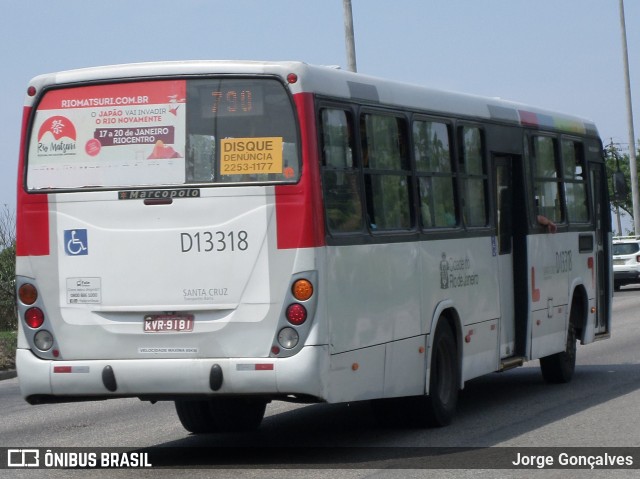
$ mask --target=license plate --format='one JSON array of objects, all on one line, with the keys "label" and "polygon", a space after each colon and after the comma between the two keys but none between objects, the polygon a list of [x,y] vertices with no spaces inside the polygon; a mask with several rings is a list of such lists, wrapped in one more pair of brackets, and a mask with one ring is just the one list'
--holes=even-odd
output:
[{"label": "license plate", "polygon": [[155,333],[189,332],[193,331],[194,317],[192,314],[177,315],[169,314],[163,314],[161,315],[148,315],[144,317],[144,332]]},{"label": "license plate", "polygon": [[622,259],[614,259],[613,264],[616,265],[624,265],[626,261]]}]

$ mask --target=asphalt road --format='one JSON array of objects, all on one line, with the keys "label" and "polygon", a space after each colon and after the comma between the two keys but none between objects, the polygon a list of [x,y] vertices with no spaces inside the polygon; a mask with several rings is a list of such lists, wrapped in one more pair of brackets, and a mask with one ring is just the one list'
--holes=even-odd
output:
[{"label": "asphalt road", "polygon": [[[491,447],[488,453],[503,454],[528,448],[559,448],[554,453],[574,446],[579,451],[606,450],[609,454],[640,446],[640,290],[629,286],[616,294],[614,300],[614,328],[612,338],[578,348],[578,365],[572,382],[564,385],[548,385],[542,380],[537,361],[529,363],[524,367],[470,381],[462,392],[455,422],[449,427],[438,429],[381,426],[371,405],[367,402],[335,405],[297,405],[275,402],[268,406],[266,417],[258,432],[224,435],[190,435],[181,427],[171,403],[148,404],[132,399],[53,405],[28,406],[20,397],[17,378],[0,381],[0,447],[31,448],[87,447],[98,448],[122,447],[137,451],[157,451],[157,447],[167,447],[163,463],[174,467],[148,470],[98,470],[90,473],[103,477],[279,477],[436,477],[607,477],[634,477],[638,470],[532,470],[522,471],[457,469],[475,459],[467,454],[479,454],[480,465],[488,450],[474,449]],[[0,470],[0,477],[65,477],[86,477],[87,471],[51,470]],[[424,454],[436,454],[434,462],[448,456],[453,462],[450,471],[424,469]],[[186,464],[217,465],[212,469],[189,469],[187,474],[177,471]],[[221,466],[219,451],[227,451],[229,460]],[[640,450],[635,453],[635,467],[640,467]],[[470,448],[465,450],[424,448]]]}]

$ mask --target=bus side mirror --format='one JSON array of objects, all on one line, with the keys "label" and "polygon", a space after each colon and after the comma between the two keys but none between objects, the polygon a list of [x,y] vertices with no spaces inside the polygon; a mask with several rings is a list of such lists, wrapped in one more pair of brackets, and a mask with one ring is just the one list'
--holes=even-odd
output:
[{"label": "bus side mirror", "polygon": [[620,201],[626,198],[628,191],[625,177],[623,171],[617,171],[613,173],[613,187],[614,199]]}]

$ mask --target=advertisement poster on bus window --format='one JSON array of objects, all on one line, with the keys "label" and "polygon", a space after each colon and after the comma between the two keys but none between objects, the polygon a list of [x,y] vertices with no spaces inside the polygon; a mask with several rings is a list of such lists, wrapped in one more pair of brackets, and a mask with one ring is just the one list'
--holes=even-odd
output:
[{"label": "advertisement poster on bus window", "polygon": [[37,108],[29,145],[28,162],[28,189],[116,186],[121,187],[137,185],[179,184],[185,183],[186,81],[173,80],[97,85],[51,90],[45,94]]}]

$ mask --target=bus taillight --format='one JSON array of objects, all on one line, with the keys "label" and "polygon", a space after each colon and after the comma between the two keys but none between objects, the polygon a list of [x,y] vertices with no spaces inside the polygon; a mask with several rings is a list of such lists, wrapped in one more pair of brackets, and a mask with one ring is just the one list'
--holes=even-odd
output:
[{"label": "bus taillight", "polygon": [[33,307],[28,309],[25,313],[25,321],[30,328],[35,329],[41,327],[44,322],[44,314],[41,308]]},{"label": "bus taillight", "polygon": [[278,341],[281,346],[286,349],[292,349],[296,347],[299,341],[299,337],[298,333],[294,329],[289,327],[285,327],[279,332],[278,337]]},{"label": "bus taillight", "polygon": [[312,297],[313,293],[313,286],[311,282],[305,279],[299,279],[293,284],[292,289],[292,293],[295,298],[300,301],[306,301]]},{"label": "bus taillight", "polygon": [[[52,347],[54,343],[54,339],[52,335],[49,331],[45,330],[40,330],[35,334],[34,339],[35,346],[42,351],[48,351]],[[57,357],[59,353],[56,349],[53,355]]]},{"label": "bus taillight", "polygon": [[306,321],[307,317],[307,312],[305,307],[297,303],[293,303],[287,307],[286,313],[286,317],[289,322],[294,325],[301,325]]},{"label": "bus taillight", "polygon": [[37,288],[36,290],[35,286],[29,283],[24,283],[26,284],[21,285],[18,291],[18,297],[21,302],[26,305],[31,305],[35,303],[38,297]]}]

